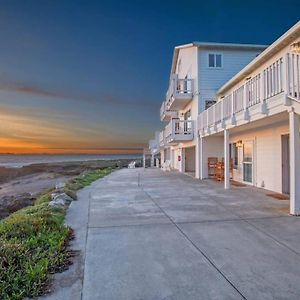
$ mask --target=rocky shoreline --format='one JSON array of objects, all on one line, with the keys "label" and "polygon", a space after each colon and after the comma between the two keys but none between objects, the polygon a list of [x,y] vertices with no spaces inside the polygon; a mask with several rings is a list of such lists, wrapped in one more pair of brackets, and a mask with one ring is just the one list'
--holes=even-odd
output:
[{"label": "rocky shoreline", "polygon": [[[22,208],[33,204],[37,196],[42,192],[48,189],[55,187],[56,184],[63,183],[71,178],[76,176],[85,171],[108,167],[116,167],[120,168],[125,167],[132,161],[129,159],[122,159],[118,160],[101,160],[70,162],[46,163],[28,165],[20,168],[12,168],[0,167],[0,220],[6,217],[10,214]],[[137,160],[138,165],[142,163]]]}]

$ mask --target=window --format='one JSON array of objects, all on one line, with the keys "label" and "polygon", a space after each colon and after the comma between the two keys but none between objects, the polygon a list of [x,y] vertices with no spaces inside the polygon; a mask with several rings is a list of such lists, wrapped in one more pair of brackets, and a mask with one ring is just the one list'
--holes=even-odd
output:
[{"label": "window", "polygon": [[222,54],[210,53],[208,55],[208,64],[209,68],[222,68]]},{"label": "window", "polygon": [[206,100],[205,103],[205,111],[207,109],[216,103],[218,101],[212,100]]}]

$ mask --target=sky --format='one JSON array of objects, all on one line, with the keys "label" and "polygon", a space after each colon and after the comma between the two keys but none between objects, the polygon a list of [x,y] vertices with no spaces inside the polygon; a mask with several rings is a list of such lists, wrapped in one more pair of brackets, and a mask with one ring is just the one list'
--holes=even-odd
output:
[{"label": "sky", "polygon": [[0,153],[136,153],[153,137],[155,131],[163,127],[159,119],[159,110],[167,89],[174,46],[194,41],[270,44],[299,20],[300,2],[292,0],[278,1],[240,1],[236,0],[186,1],[137,1],[18,0],[0,0]]}]

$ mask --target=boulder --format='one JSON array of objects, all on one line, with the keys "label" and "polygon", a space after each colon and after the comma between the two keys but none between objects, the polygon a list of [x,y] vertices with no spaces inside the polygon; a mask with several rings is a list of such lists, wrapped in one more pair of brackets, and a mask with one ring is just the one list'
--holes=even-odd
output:
[{"label": "boulder", "polygon": [[63,207],[70,204],[73,200],[72,198],[65,193],[59,193],[55,192],[51,194],[52,201],[49,202],[49,206]]},{"label": "boulder", "polygon": [[64,200],[62,199],[58,199],[50,201],[48,205],[52,207],[57,207],[61,208],[65,207],[66,204]]}]

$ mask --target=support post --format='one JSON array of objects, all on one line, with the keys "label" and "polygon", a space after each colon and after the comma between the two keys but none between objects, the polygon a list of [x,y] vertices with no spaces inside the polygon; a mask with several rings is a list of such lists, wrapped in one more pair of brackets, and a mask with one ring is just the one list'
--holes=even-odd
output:
[{"label": "support post", "polygon": [[143,168],[147,167],[146,166],[146,157],[144,153],[143,155]]},{"label": "support post", "polygon": [[196,145],[195,148],[195,178],[200,179],[200,141],[201,137],[200,139],[199,135],[197,131]]},{"label": "support post", "polygon": [[204,138],[202,137],[200,137],[199,142],[199,177],[202,181],[204,178],[204,165],[205,163],[203,155],[204,151],[203,152],[204,148]]},{"label": "support post", "polygon": [[300,146],[299,123],[299,115],[292,110],[289,113],[289,130],[290,138],[289,136],[290,144],[289,146],[290,150],[290,215],[300,215],[300,183],[299,185],[300,179]]},{"label": "support post", "polygon": [[173,168],[174,168],[175,162],[174,153],[174,149],[173,151],[170,147],[170,167]]},{"label": "support post", "polygon": [[154,167],[154,156],[155,155],[151,154],[151,167]]},{"label": "support post", "polygon": [[224,131],[224,187],[225,189],[229,189],[230,187],[230,166],[229,147],[229,132],[226,128]]}]

